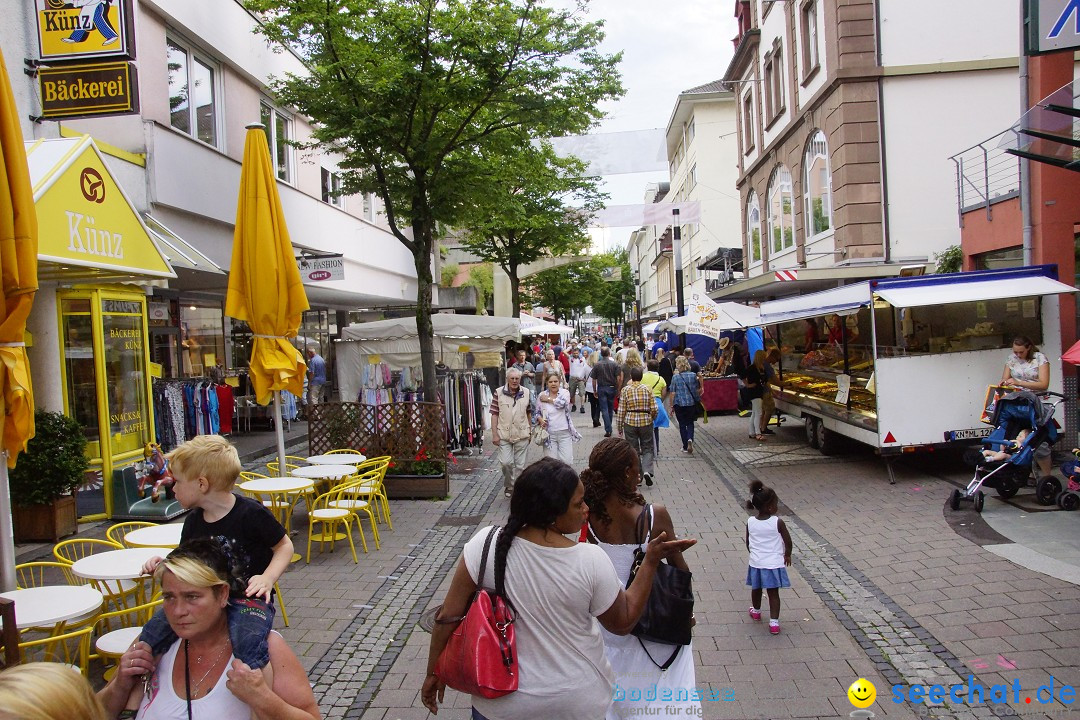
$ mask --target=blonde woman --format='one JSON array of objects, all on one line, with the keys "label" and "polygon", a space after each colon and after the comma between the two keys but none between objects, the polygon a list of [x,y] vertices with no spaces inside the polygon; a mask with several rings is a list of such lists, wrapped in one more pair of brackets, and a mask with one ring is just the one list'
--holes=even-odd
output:
[{"label": "blonde woman", "polygon": [[55,662],[35,662],[11,667],[0,673],[0,720],[105,720],[105,710],[90,685],[80,673],[67,665]]},{"label": "blonde woman", "polygon": [[670,388],[673,396],[674,412],[678,421],[683,451],[692,454],[697,407],[700,402],[701,392],[697,375],[692,370],[688,359],[681,355],[676,358],[675,371]]},{"label": "blonde woman", "polygon": [[561,363],[555,357],[554,351],[549,349],[545,354],[545,360],[542,367],[542,386],[546,389],[548,377],[552,375],[557,375],[561,385],[565,385],[565,380],[564,369]]},{"label": "blonde woman", "polygon": [[644,372],[646,368],[639,352],[636,348],[630,348],[626,351],[624,363],[624,373],[628,375],[629,371],[634,367],[639,367]]}]

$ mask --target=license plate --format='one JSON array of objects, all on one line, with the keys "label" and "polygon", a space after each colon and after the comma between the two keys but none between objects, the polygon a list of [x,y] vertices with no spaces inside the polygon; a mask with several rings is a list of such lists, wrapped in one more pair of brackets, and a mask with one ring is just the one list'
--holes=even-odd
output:
[{"label": "license plate", "polygon": [[960,440],[979,439],[989,436],[993,429],[992,427],[980,427],[982,428],[967,429],[948,431],[947,435],[949,439],[953,441]]}]

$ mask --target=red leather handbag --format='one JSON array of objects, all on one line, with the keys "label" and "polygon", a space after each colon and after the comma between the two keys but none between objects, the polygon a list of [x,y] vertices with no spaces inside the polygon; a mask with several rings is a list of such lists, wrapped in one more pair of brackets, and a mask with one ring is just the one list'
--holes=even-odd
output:
[{"label": "red leather handbag", "polygon": [[[518,686],[518,671],[515,638],[513,625],[516,615],[512,605],[499,586],[499,573],[496,571],[497,587],[495,593],[479,586],[464,617],[452,633],[436,664],[435,673],[444,684],[458,691],[491,699],[503,696],[516,690]],[[483,582],[489,549],[498,528],[492,528],[486,539],[478,578]]]}]

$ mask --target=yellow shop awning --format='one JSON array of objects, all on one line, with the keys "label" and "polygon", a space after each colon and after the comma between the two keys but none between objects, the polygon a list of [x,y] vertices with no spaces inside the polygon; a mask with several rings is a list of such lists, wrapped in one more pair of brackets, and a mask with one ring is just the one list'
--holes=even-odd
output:
[{"label": "yellow shop awning", "polygon": [[166,256],[158,245],[144,221],[108,168],[90,136],[35,141],[25,143],[39,227],[39,277],[43,279],[101,281],[146,278],[172,278],[176,276]]}]

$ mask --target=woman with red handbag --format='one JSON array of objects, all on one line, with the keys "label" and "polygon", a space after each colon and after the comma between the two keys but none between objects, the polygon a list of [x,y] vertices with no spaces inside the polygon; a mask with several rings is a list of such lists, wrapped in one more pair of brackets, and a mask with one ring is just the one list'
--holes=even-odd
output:
[{"label": "woman with red handbag", "polygon": [[[453,662],[439,662],[459,618],[466,614],[478,588],[499,588],[512,609],[517,676],[516,689],[500,696],[472,694],[473,720],[514,720],[543,717],[547,720],[594,720],[604,716],[613,699],[614,677],[606,658],[599,626],[615,634],[628,634],[637,623],[645,607],[659,561],[692,547],[696,540],[666,540],[666,533],[660,533],[648,543],[645,559],[631,587],[624,589],[607,555],[596,545],[578,543],[565,536],[578,533],[588,510],[584,500],[584,488],[573,469],[555,458],[543,458],[525,469],[514,486],[508,522],[501,530],[482,529],[466,544],[432,634],[427,671],[421,694],[423,704],[434,714],[444,699],[445,680],[456,673]],[[507,620],[496,613],[496,625],[504,626]],[[478,671],[491,675],[491,667],[480,667]]]}]

